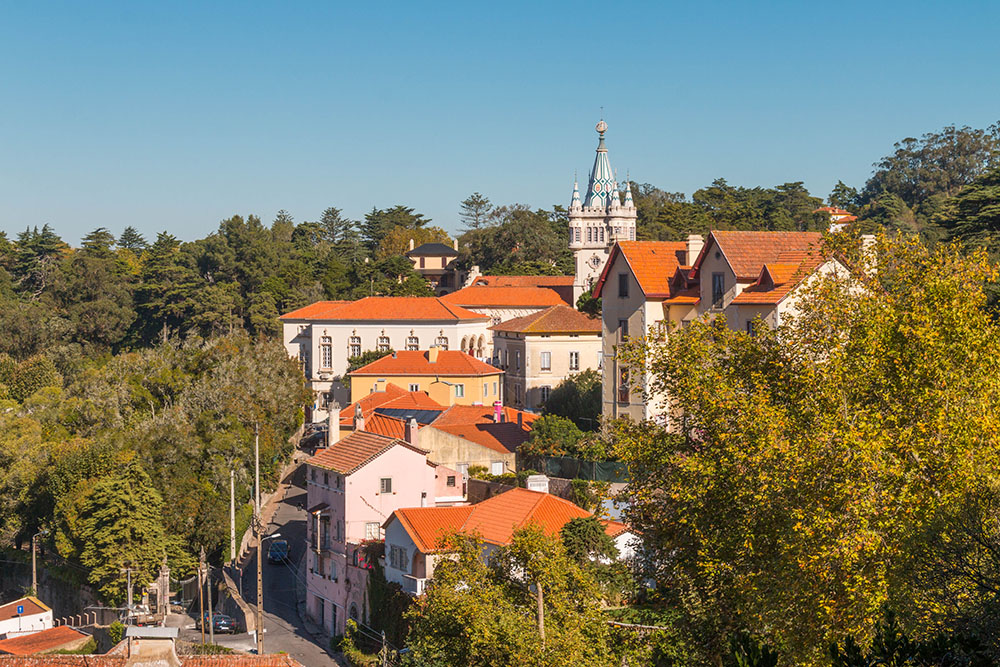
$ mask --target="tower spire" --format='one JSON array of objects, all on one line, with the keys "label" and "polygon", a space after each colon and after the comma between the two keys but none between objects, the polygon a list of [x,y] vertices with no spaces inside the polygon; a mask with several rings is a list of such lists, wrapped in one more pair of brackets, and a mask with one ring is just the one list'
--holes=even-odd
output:
[{"label": "tower spire", "polygon": [[595,128],[599,135],[599,142],[596,152],[595,162],[591,174],[585,201],[587,207],[607,207],[611,202],[611,193],[615,179],[610,164],[604,136],[609,125],[601,119]]},{"label": "tower spire", "polygon": [[578,209],[582,207],[581,200],[578,185],[577,176],[574,172],[574,185],[570,209]]},{"label": "tower spire", "polygon": [[630,207],[634,208],[634,204],[630,184],[630,177],[627,171],[626,184],[626,189],[624,206],[627,208]]}]

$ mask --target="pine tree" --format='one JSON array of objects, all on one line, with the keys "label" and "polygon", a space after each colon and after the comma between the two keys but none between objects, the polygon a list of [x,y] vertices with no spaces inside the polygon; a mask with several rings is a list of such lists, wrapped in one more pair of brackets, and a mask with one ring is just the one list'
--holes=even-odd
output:
[{"label": "pine tree", "polygon": [[493,206],[488,198],[478,192],[477,191],[461,202],[459,217],[465,225],[465,231],[480,229],[488,223],[490,214],[493,210]]},{"label": "pine tree", "polygon": [[332,244],[337,245],[346,241],[356,234],[356,222],[343,216],[341,209],[334,207],[328,207],[324,211],[321,217],[320,221],[325,239]]},{"label": "pine tree", "polygon": [[122,233],[118,240],[117,244],[119,248],[131,250],[137,253],[147,248],[149,244],[144,237],[132,226],[127,226]]}]

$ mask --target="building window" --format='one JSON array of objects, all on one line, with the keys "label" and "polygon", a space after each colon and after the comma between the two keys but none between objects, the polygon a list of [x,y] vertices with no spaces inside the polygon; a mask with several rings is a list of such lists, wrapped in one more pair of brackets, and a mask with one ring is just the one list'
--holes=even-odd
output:
[{"label": "building window", "polygon": [[540,352],[540,366],[542,371],[551,371],[551,352],[547,351]]},{"label": "building window", "polygon": [[514,392],[515,404],[520,404],[521,402],[520,389],[520,385],[515,384],[514,387]]},{"label": "building window", "polygon": [[540,388],[540,392],[541,402],[543,403],[547,402],[549,398],[551,390],[551,387],[547,386],[543,386]]},{"label": "building window", "polygon": [[419,260],[419,268],[425,268],[425,257],[420,257]]},{"label": "building window", "polygon": [[576,228],[575,233],[575,239],[577,243],[581,242],[582,232],[580,228]]},{"label": "building window", "polygon": [[599,241],[603,243],[605,240],[605,230],[603,227],[599,228]]},{"label": "building window", "polygon": [[417,383],[410,383],[409,386],[409,391],[412,392],[416,392],[420,391],[420,385]]},{"label": "building window", "polygon": [[724,273],[712,273],[712,307],[717,308],[722,306],[725,288],[724,277]]},{"label": "building window", "polygon": [[593,240],[593,228],[589,227],[587,227],[587,242],[592,242]]},{"label": "building window", "polygon": [[380,478],[380,493],[385,494],[392,493],[392,478],[388,477]]},{"label": "building window", "polygon": [[379,336],[377,340],[377,352],[388,352],[391,350],[389,337],[385,336]]},{"label": "building window", "polygon": [[367,522],[365,526],[365,540],[378,540],[380,536],[380,524],[377,522]]},{"label": "building window", "polygon": [[414,336],[409,336],[406,340],[406,350],[411,351],[415,351],[419,350],[419,341],[418,337]]},{"label": "building window", "polygon": [[498,386],[497,382],[493,382],[493,395],[497,397],[498,397]]},{"label": "building window", "polygon": [[349,339],[349,357],[357,357],[361,356],[361,341],[360,337],[356,336],[351,336]]},{"label": "building window", "polygon": [[628,298],[629,294],[629,286],[628,275],[625,273],[620,273],[618,276],[618,294],[619,298]]},{"label": "building window", "polygon": [[636,228],[632,227],[629,230],[629,239],[631,240],[635,240],[635,229]]},{"label": "building window", "polygon": [[448,350],[449,343],[448,342],[448,338],[445,336],[440,336],[435,339],[435,345],[442,350]]},{"label": "building window", "polygon": [[580,357],[579,352],[575,351],[569,352],[569,371],[578,371],[580,367],[579,361]]},{"label": "building window", "polygon": [[468,474],[468,470],[469,464],[467,463],[460,463],[456,465],[456,470],[461,476],[462,474],[463,479],[467,478]]},{"label": "building window", "polygon": [[446,477],[446,486],[449,487],[455,487],[456,485],[456,476],[452,475]]},{"label": "building window", "polygon": [[746,323],[746,333],[752,336],[754,332],[753,320],[748,320]]},{"label": "building window", "polygon": [[488,383],[483,383],[483,398],[485,399],[489,394],[489,387]]},{"label": "building window", "polygon": [[320,340],[320,352],[321,368],[327,369],[332,368],[332,338],[324,336]]},{"label": "building window", "polygon": [[515,371],[520,369],[520,351],[515,351],[515,356],[514,367]]},{"label": "building window", "polygon": [[329,486],[329,476],[328,472],[324,472],[323,474],[324,484],[325,486]]},{"label": "building window", "polygon": [[390,566],[397,570],[408,571],[407,554],[407,549],[391,544],[389,558]]},{"label": "building window", "polygon": [[627,367],[619,369],[618,397],[618,402],[621,403],[628,404],[630,400],[629,375]]},{"label": "building window", "polygon": [[618,343],[623,344],[628,336],[628,319],[623,319],[618,321]]},{"label": "building window", "polygon": [[454,386],[456,398],[464,398],[465,394],[465,389],[464,384],[457,384]]},{"label": "building window", "polygon": [[491,464],[491,475],[502,475],[504,472],[504,463],[501,461],[492,461]]}]

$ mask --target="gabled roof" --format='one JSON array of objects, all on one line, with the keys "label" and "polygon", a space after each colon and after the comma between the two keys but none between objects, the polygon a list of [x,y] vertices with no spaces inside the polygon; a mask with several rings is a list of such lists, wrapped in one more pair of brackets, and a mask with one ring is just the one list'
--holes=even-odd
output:
[{"label": "gabled roof", "polygon": [[426,454],[427,452],[411,445],[402,439],[383,436],[363,431],[356,431],[327,448],[318,450],[314,456],[307,460],[307,464],[346,475],[350,475],[393,447],[401,446],[418,453]]},{"label": "gabled roof", "polygon": [[34,596],[26,596],[6,604],[0,606],[0,621],[16,618],[18,617],[17,610],[17,606],[24,606],[24,612],[20,616],[27,616],[40,614],[52,610]]},{"label": "gabled roof", "polygon": [[393,417],[375,412],[365,419],[363,431],[366,432],[397,439],[403,439],[405,436],[406,421],[400,418]]},{"label": "gabled roof", "polygon": [[406,256],[438,256],[442,255],[447,256],[458,257],[458,252],[451,246],[437,242],[424,243],[405,253]]},{"label": "gabled roof", "polygon": [[502,331],[520,333],[543,333],[547,334],[560,333],[592,334],[599,335],[601,331],[601,320],[584,314],[566,305],[556,305],[539,312],[522,317],[512,319],[490,327],[493,331]]},{"label": "gabled roof", "polygon": [[765,264],[761,269],[756,281],[735,297],[731,303],[738,305],[772,305],[780,303],[800,283],[824,263],[825,259],[819,247],[806,251],[791,251],[780,254],[775,262]]},{"label": "gabled roof", "polygon": [[822,235],[817,232],[713,231],[710,234],[692,268],[692,275],[696,276],[705,257],[716,247],[723,254],[736,276],[737,280],[743,282],[756,280],[764,264],[776,262],[781,253],[793,251],[805,251],[821,241]]},{"label": "gabled roof", "polygon": [[475,377],[502,373],[502,371],[461,351],[455,350],[439,350],[437,360],[431,363],[429,351],[399,351],[381,358],[350,373],[350,376],[468,376]]},{"label": "gabled roof", "polygon": [[281,316],[285,320],[360,321],[418,321],[423,320],[447,322],[488,320],[488,317],[468,310],[452,303],[448,303],[437,297],[389,297],[373,296],[350,302],[320,302]]},{"label": "gabled roof", "polygon": [[383,391],[372,392],[340,410],[340,424],[345,425],[352,425],[357,406],[361,405],[362,415],[366,419],[378,408],[388,408],[414,410],[444,410],[446,406],[441,405],[429,397],[426,392],[409,392],[392,383],[387,383]]},{"label": "gabled roof", "polygon": [[91,636],[76,630],[69,626],[62,625],[29,634],[11,637],[0,641],[0,652],[15,655],[30,655],[60,649],[70,644],[85,643]]},{"label": "gabled roof", "polygon": [[[488,406],[474,406],[456,405],[449,408],[430,424],[430,427],[480,445],[503,454],[513,453],[524,442],[530,437],[531,425],[539,416],[507,407],[502,408],[503,422],[495,422],[495,410]],[[521,418],[521,426],[517,422],[519,414]]]},{"label": "gabled roof", "polygon": [[440,297],[442,301],[468,308],[481,307],[544,307],[567,303],[557,291],[548,287],[524,286],[514,286],[506,287],[473,285]]},{"label": "gabled roof", "polygon": [[479,285],[499,287],[572,287],[576,276],[526,276],[504,275],[502,276],[480,276],[473,281],[473,285]]},{"label": "gabled roof", "polygon": [[593,293],[594,297],[600,297],[612,266],[617,256],[622,256],[625,260],[647,298],[665,298],[671,295],[670,281],[678,267],[686,261],[687,247],[686,242],[632,241],[620,241],[615,244],[602,272],[594,287]]},{"label": "gabled roof", "polygon": [[[485,542],[498,545],[508,544],[514,532],[530,524],[537,524],[547,535],[557,535],[563,526],[572,519],[590,516],[591,513],[566,500],[550,494],[520,488],[516,488],[471,506],[444,508],[406,508],[396,510],[389,520],[398,519],[421,552],[426,553],[438,550],[441,537],[450,532],[478,534]],[[621,534],[623,524],[616,522],[603,522],[609,535],[616,536]]]}]

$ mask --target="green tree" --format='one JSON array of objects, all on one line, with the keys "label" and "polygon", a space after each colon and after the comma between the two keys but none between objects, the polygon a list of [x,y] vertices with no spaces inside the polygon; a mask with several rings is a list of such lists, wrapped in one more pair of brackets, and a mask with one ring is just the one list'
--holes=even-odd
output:
[{"label": "green tree", "polygon": [[560,536],[568,556],[582,565],[589,565],[593,560],[608,559],[615,560],[618,556],[618,550],[612,539],[606,532],[603,526],[595,516],[591,516],[572,519],[564,525],[560,531]]},{"label": "green tree", "polygon": [[973,504],[987,517],[995,510],[983,489],[997,488],[1000,425],[994,405],[1000,397],[1000,328],[984,310],[983,282],[996,274],[981,250],[967,257],[951,246],[930,250],[913,240],[883,238],[864,252],[855,236],[840,235],[830,240],[848,265],[867,269],[817,280],[802,296],[799,315],[773,330],[758,329],[753,336],[727,328],[721,318],[637,343],[623,358],[632,365],[649,364],[651,393],[669,396],[677,413],[684,415],[684,431],[665,431],[652,424],[621,423],[618,427],[618,452],[630,465],[628,521],[643,537],[650,572],[717,656],[725,653],[724,638],[737,628],[773,638],[795,664],[820,664],[823,644],[852,634],[863,642],[871,638],[879,609],[891,599],[917,631],[955,622],[991,604],[991,596],[965,576],[944,572],[932,588],[921,574],[943,560],[926,537],[933,531],[947,541],[967,540],[958,509]]},{"label": "green tree", "polygon": [[581,294],[577,301],[576,306],[577,310],[593,317],[601,318],[602,312],[602,302],[600,297],[595,298],[593,295],[593,286]]},{"label": "green tree", "polygon": [[328,207],[323,212],[320,219],[320,224],[323,230],[324,237],[327,241],[335,246],[343,243],[354,237],[357,233],[357,223],[343,216],[341,209],[334,207]]},{"label": "green tree", "polygon": [[569,419],[556,415],[547,414],[535,420],[532,424],[531,433],[527,441],[520,446],[519,452],[528,456],[562,456],[571,455],[576,452],[579,443],[583,436],[583,432]]},{"label": "green tree", "polygon": [[136,252],[140,252],[149,246],[146,240],[133,226],[127,226],[123,231],[117,242],[118,247]]},{"label": "green tree", "polygon": [[571,375],[554,388],[544,406],[545,414],[561,416],[571,420],[580,428],[590,431],[596,430],[599,425],[601,411],[601,375],[593,369],[588,369]]},{"label": "green tree", "polygon": [[385,237],[394,229],[399,227],[409,230],[414,230],[423,227],[431,221],[420,214],[415,212],[413,208],[397,205],[388,209],[374,209],[366,215],[360,229],[362,238],[370,250],[374,251]]},{"label": "green tree", "polygon": [[859,194],[856,188],[850,187],[839,180],[828,197],[828,201],[831,206],[842,208],[855,213],[858,207]]},{"label": "green tree", "polygon": [[473,230],[477,230],[488,224],[493,207],[489,199],[477,191],[461,202],[459,216],[460,220],[465,224],[465,231]]}]

